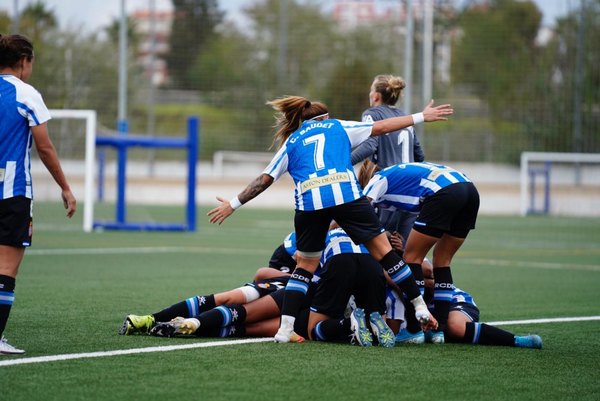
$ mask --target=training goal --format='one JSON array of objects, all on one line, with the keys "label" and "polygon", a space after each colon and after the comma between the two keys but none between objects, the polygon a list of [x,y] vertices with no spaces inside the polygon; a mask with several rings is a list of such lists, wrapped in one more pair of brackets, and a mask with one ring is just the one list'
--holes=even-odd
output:
[{"label": "training goal", "polygon": [[520,215],[543,214],[577,216],[600,216],[600,153],[570,153],[548,152],[523,152],[521,156],[520,171]]},{"label": "training goal", "polygon": [[[190,116],[187,126],[188,130],[186,137],[162,137],[114,133],[98,133],[96,110],[76,110],[58,109],[49,111],[52,117],[49,124],[49,129],[58,151],[61,161],[69,176],[79,176],[79,172],[83,171],[83,229],[86,233],[96,229],[159,231],[196,231],[196,167],[198,152],[199,118]],[[156,149],[180,149],[187,153],[182,159],[185,167],[175,169],[187,171],[186,187],[187,191],[184,222],[160,222],[149,220],[128,221],[126,196],[128,155],[135,148]],[[114,149],[113,163],[116,171],[115,210],[115,220],[95,220],[95,204],[102,196],[104,185],[105,158],[103,150]],[[150,201],[157,200],[152,195]]]}]

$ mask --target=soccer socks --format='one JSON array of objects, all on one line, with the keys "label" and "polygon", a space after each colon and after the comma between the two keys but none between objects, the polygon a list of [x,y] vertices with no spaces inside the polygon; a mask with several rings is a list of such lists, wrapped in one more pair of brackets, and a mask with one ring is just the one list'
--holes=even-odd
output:
[{"label": "soccer socks", "polygon": [[408,265],[412,273],[418,288],[420,292],[421,296],[424,296],[425,286],[424,277],[422,269],[422,265],[418,263],[408,263]]},{"label": "soccer socks", "polygon": [[159,312],[153,314],[156,322],[166,322],[176,317],[190,318],[212,309],[216,306],[214,294],[206,296],[195,296],[173,305]]},{"label": "soccer socks", "polygon": [[293,322],[297,316],[305,300],[313,274],[310,272],[302,268],[296,267],[285,288],[283,303],[281,312],[282,316],[287,316],[293,318],[286,320],[293,325]]},{"label": "soccer socks", "polygon": [[463,337],[463,342],[475,344],[486,345],[515,346],[515,336],[511,333],[493,326],[484,323],[470,322],[466,324],[465,336]]},{"label": "soccer socks", "polygon": [[235,304],[230,305],[222,305],[203,313],[195,317],[200,321],[200,326],[196,333],[198,335],[214,328],[224,328],[230,326],[240,325],[245,322],[247,313],[245,308],[243,305]]},{"label": "soccer socks", "polygon": [[[415,279],[410,267],[406,264],[404,262],[396,252],[391,251],[380,260],[380,263],[393,281],[399,287],[409,300],[413,300],[421,296],[421,293]],[[421,280],[423,276],[421,272]]]},{"label": "soccer socks", "polygon": [[14,301],[15,278],[8,276],[4,275],[0,275],[0,338],[3,333],[7,323],[9,317],[10,311]]},{"label": "soccer socks", "polygon": [[434,315],[438,322],[440,332],[441,331],[445,330],[454,290],[453,281],[450,266],[446,267],[437,267],[433,268],[435,285],[434,286],[434,307],[435,305]]},{"label": "soccer socks", "polygon": [[352,335],[352,331],[350,327],[350,319],[326,319],[316,324],[312,331],[312,338],[313,340],[334,342],[341,341],[347,342]]}]

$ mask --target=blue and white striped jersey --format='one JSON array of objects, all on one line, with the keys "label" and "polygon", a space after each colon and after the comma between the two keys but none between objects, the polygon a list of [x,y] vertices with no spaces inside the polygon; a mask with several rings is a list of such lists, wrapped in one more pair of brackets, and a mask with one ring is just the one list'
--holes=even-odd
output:
[{"label": "blue and white striped jersey", "polygon": [[455,287],[453,293],[451,304],[453,304],[466,303],[471,305],[477,307],[472,296],[468,293],[464,291],[459,288]]},{"label": "blue and white striped jersey", "polygon": [[332,257],[339,254],[349,253],[364,254],[369,254],[368,249],[363,245],[356,245],[342,228],[337,228],[329,231],[326,238],[326,246],[322,254],[321,261],[321,265],[323,265]]},{"label": "blue and white striped jersey", "polygon": [[288,254],[292,257],[294,256],[297,249],[296,242],[296,236],[295,231],[293,231],[285,237],[283,244],[285,249]]},{"label": "blue and white striped jersey", "polygon": [[446,166],[423,162],[424,163],[408,163],[391,166],[376,173],[371,179],[364,190],[364,194],[371,199],[374,206],[392,211],[397,209],[415,212],[421,209],[422,200],[435,193],[446,186],[461,182],[471,182],[464,174]]},{"label": "blue and white striped jersey", "polygon": [[362,191],[354,172],[351,162],[351,149],[365,140],[370,136],[373,123],[349,121],[332,119],[321,121],[308,120],[304,122],[298,130],[292,133],[274,157],[263,173],[271,176],[276,180],[288,171],[295,183],[295,206],[297,210],[312,211],[347,203],[359,199],[362,195]]},{"label": "blue and white striped jersey", "polygon": [[33,196],[30,169],[30,152],[33,141],[30,127],[42,124],[50,119],[50,115],[39,92],[34,88],[12,75],[0,75],[0,199],[6,199],[18,196],[24,196],[32,200]]}]

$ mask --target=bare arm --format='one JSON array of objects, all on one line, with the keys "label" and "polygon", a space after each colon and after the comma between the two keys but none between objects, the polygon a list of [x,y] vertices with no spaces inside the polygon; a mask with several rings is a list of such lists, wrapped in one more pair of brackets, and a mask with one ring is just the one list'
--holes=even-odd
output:
[{"label": "bare arm", "polygon": [[76,211],[76,200],[67,181],[59,161],[59,159],[55,149],[49,137],[46,123],[45,123],[31,127],[37,152],[41,160],[62,191],[61,195],[65,209],[67,210],[67,217],[71,218]]},{"label": "bare arm", "polygon": [[[373,124],[371,135],[372,136],[382,135],[391,132],[402,129],[415,124],[412,114],[408,116],[395,117],[377,121]],[[423,113],[424,122],[430,122],[447,120],[447,116],[454,114],[450,104],[445,104],[438,106],[433,106],[434,101],[433,100],[424,108]]]},{"label": "bare arm", "polygon": [[[263,173],[251,182],[237,197],[240,203],[243,204],[253,199],[269,187],[274,181],[273,177]],[[221,202],[221,205],[209,211],[206,215],[211,216],[210,223],[216,223],[220,225],[224,220],[232,214],[235,210],[231,205],[229,201],[221,197],[217,197],[217,200]]]}]

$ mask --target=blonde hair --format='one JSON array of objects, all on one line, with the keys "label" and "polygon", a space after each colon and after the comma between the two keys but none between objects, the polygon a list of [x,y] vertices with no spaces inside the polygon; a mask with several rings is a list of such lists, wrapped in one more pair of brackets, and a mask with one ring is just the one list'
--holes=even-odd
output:
[{"label": "blonde hair", "polygon": [[406,82],[402,78],[398,76],[388,75],[377,75],[374,79],[372,86],[375,92],[379,93],[381,95],[382,103],[389,105],[395,105],[401,96],[402,95],[402,91],[406,86]]},{"label": "blonde hair", "polygon": [[287,96],[266,102],[277,112],[275,125],[276,131],[274,135],[273,145],[281,146],[293,132],[297,130],[303,121],[328,113],[327,106],[320,102],[312,102],[305,98],[300,96]]},{"label": "blonde hair", "polygon": [[375,173],[381,170],[381,168],[369,160],[368,159],[363,162],[360,168],[358,174],[358,181],[362,188],[365,188],[368,183]]}]

